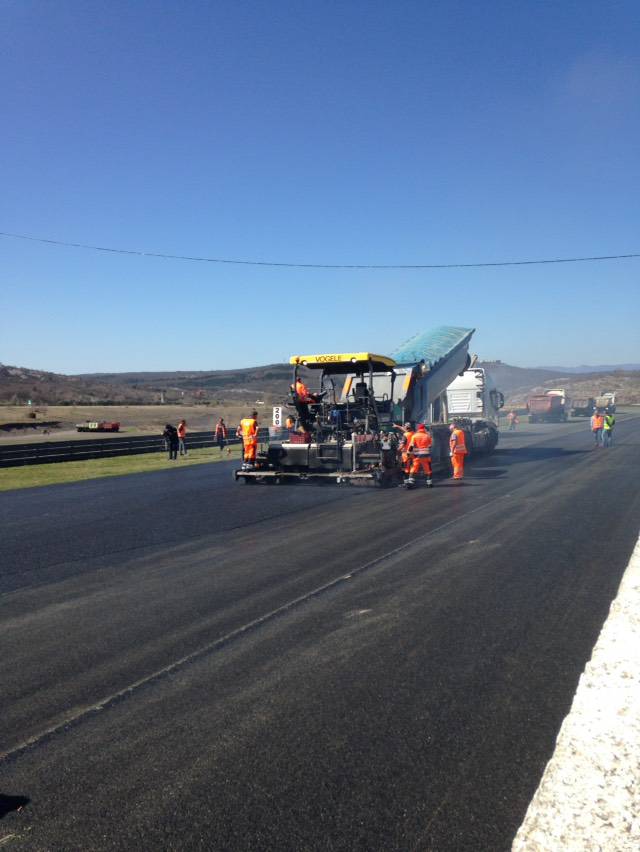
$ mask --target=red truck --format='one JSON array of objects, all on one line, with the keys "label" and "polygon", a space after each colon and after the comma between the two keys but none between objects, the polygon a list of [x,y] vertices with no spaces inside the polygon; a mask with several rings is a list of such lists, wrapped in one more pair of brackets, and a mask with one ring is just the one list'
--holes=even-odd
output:
[{"label": "red truck", "polygon": [[534,395],[528,401],[527,407],[529,412],[528,419],[530,423],[543,422],[566,422],[568,419],[568,410],[566,395],[564,390],[557,389],[547,391],[543,394]]}]

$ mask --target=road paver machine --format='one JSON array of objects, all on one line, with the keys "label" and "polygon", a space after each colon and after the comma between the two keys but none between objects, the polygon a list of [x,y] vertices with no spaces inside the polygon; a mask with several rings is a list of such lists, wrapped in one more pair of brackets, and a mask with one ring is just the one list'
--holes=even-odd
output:
[{"label": "road paver machine", "polygon": [[[279,435],[272,437],[266,450],[258,452],[254,468],[235,470],[235,480],[274,482],[310,478],[329,479],[339,483],[356,481],[384,485],[400,481],[396,458],[397,441],[393,433],[394,407],[395,362],[392,358],[367,352],[349,353],[293,356],[290,360],[293,370],[289,401],[283,408],[285,423]],[[303,381],[309,392],[307,400],[295,391],[299,380]]]}]

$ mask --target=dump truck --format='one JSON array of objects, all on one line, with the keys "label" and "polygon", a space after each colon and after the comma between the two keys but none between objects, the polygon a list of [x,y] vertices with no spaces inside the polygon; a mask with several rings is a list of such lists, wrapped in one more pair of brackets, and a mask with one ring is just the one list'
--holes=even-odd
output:
[{"label": "dump truck", "polygon": [[571,400],[570,417],[591,417],[596,406],[596,402],[595,397],[589,397],[587,398],[575,398]]},{"label": "dump truck", "polygon": [[566,393],[564,389],[550,389],[544,393],[535,395],[528,400],[527,407],[529,411],[529,415],[528,419],[530,423],[545,422],[566,422],[568,419]]},{"label": "dump truck", "polygon": [[[401,424],[423,422],[430,426],[433,441],[432,456],[434,463],[449,464],[449,420],[447,416],[446,389],[456,376],[470,366],[468,344],[474,329],[441,327],[432,332],[413,338],[389,356],[367,352],[296,355],[291,357],[292,379],[289,400],[282,406],[276,406],[268,445],[258,452],[255,464],[235,471],[234,478],[248,484],[258,481],[279,483],[299,479],[327,479],[339,483],[371,483],[382,486],[396,484],[402,480],[397,451]],[[454,418],[465,431],[467,447],[471,453],[496,446],[470,417]],[[314,401],[306,403],[298,398],[294,388],[299,377],[313,394]]]},{"label": "dump truck", "polygon": [[614,392],[606,392],[595,398],[595,406],[601,413],[612,414],[616,412],[616,397]]}]

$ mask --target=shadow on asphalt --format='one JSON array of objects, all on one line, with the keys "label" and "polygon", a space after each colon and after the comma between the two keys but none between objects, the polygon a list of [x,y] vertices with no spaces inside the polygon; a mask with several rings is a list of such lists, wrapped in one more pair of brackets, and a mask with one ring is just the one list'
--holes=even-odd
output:
[{"label": "shadow on asphalt", "polygon": [[558,447],[527,447],[523,448],[497,448],[493,456],[499,464],[509,466],[514,464],[526,462],[541,461],[557,458],[565,458],[590,452],[591,448],[580,450],[568,450]]},{"label": "shadow on asphalt", "polygon": [[19,811],[27,805],[30,801],[30,799],[24,796],[12,796],[0,794],[0,820],[9,813],[15,811]]},{"label": "shadow on asphalt", "polygon": [[489,467],[485,468],[471,467],[468,472],[465,472],[465,477],[468,477],[472,479],[496,479],[504,476],[508,472],[503,468],[493,468]]}]

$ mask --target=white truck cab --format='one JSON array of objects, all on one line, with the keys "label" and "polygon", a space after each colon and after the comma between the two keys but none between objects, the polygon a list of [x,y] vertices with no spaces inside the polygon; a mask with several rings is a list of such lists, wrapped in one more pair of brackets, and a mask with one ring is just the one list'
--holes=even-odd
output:
[{"label": "white truck cab", "polygon": [[472,420],[484,420],[497,426],[500,410],[504,405],[504,395],[498,391],[492,378],[482,367],[475,367],[464,371],[448,387],[446,393],[448,414],[449,418],[464,417]]}]

